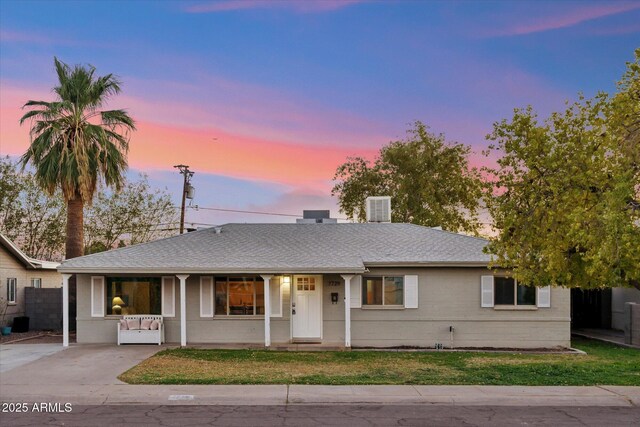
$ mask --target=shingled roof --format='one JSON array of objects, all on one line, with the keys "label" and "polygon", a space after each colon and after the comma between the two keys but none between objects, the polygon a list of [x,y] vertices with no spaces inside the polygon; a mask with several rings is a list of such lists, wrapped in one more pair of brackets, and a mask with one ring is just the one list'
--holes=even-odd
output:
[{"label": "shingled roof", "polygon": [[99,273],[122,272],[172,273],[326,273],[360,273],[370,266],[486,266],[491,258],[482,252],[487,240],[410,224],[394,223],[346,223],[342,224],[227,224],[217,228],[209,228],[151,242],[80,257],[65,261],[58,269],[62,272],[76,273],[87,272]]}]

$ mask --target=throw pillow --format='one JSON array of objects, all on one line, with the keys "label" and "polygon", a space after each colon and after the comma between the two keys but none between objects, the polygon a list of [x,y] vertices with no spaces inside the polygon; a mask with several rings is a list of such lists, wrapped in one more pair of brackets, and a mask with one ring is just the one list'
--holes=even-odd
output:
[{"label": "throw pillow", "polygon": [[151,322],[150,329],[153,330],[158,330],[160,324],[158,320],[154,320]]},{"label": "throw pillow", "polygon": [[141,321],[141,325],[140,329],[145,330],[149,330],[152,323],[152,320],[148,319],[144,319]]},{"label": "throw pillow", "polygon": [[140,328],[140,319],[136,319],[127,319],[127,325],[129,330],[139,330]]},{"label": "throw pillow", "polygon": [[120,325],[120,330],[127,330],[129,329],[127,323],[127,321],[123,319],[121,319],[119,323]]}]

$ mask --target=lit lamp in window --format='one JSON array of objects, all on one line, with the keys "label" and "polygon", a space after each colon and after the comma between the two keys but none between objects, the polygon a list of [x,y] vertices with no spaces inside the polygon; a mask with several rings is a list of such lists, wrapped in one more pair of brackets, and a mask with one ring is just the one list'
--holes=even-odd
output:
[{"label": "lit lamp in window", "polygon": [[118,296],[117,296],[113,298],[112,303],[112,313],[118,315],[122,313],[122,305],[124,305],[124,301]]}]

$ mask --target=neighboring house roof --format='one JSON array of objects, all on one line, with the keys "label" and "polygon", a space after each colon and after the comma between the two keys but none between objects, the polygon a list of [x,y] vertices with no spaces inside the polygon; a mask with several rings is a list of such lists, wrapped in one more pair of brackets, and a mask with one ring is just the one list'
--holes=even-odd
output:
[{"label": "neighboring house roof", "polygon": [[28,269],[42,269],[55,270],[61,263],[48,261],[39,260],[29,257],[23,252],[7,237],[0,233],[0,244],[20,262]]},{"label": "neighboring house roof", "polygon": [[482,252],[487,240],[410,224],[390,223],[349,223],[345,224],[229,224],[219,227],[209,228],[151,242],[89,255],[64,261],[58,269],[62,272],[93,272],[98,273],[121,272],[180,273],[271,273],[322,272],[361,273],[369,266],[486,266],[491,258]]}]

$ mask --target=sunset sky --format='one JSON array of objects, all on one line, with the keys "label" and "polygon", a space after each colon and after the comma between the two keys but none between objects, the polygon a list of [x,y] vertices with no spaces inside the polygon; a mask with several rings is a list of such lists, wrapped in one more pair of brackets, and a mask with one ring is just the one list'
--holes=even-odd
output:
[{"label": "sunset sky", "polygon": [[[181,163],[191,165],[197,194],[193,203],[204,207],[298,214],[304,209],[331,209],[334,216],[342,217],[330,195],[334,170],[348,155],[372,156],[384,143],[402,138],[410,122],[420,120],[451,139],[474,147],[473,165],[485,162],[480,154],[493,122],[510,117],[513,108],[531,104],[542,116],[559,109],[581,91],[590,96],[601,90],[611,92],[640,43],[640,1],[571,2],[481,1],[278,1],[240,0],[202,1],[112,1],[45,2],[0,0],[0,155],[20,156],[29,145],[28,127],[18,125],[22,105],[29,99],[52,100],[51,88],[56,84],[52,58],[56,56],[68,64],[93,64],[99,74],[116,73],[124,83],[123,92],[109,106],[128,109],[139,129],[130,139],[129,176],[147,172],[154,187],[169,189],[178,203],[182,179],[171,166]],[[187,221],[203,223],[294,221],[293,217],[188,210]]]}]

